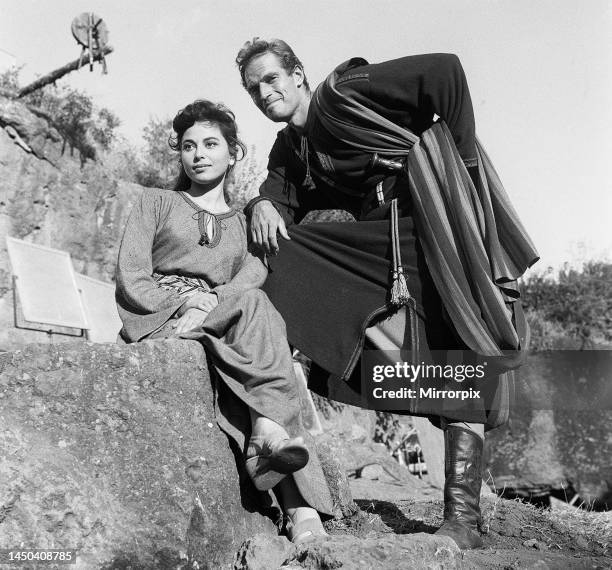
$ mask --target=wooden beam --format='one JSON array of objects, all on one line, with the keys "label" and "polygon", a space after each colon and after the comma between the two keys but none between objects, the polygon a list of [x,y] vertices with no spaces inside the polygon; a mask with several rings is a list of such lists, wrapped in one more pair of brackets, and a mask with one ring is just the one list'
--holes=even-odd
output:
[{"label": "wooden beam", "polygon": [[[65,75],[89,63],[88,58],[80,57],[79,58],[67,64],[40,78],[28,85],[22,88],[18,93],[18,99],[33,92],[49,84],[53,83]],[[102,50],[94,53],[93,57],[94,61],[99,61],[105,56],[111,53],[114,49],[110,46],[105,46]]]}]

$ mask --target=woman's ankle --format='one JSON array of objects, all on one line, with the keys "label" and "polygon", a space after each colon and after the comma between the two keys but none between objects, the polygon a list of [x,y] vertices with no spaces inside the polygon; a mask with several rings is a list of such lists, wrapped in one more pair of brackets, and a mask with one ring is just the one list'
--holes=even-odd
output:
[{"label": "woman's ankle", "polygon": [[251,412],[252,427],[251,438],[256,438],[285,439],[289,438],[287,431],[278,423],[264,416],[260,415],[255,412]]}]

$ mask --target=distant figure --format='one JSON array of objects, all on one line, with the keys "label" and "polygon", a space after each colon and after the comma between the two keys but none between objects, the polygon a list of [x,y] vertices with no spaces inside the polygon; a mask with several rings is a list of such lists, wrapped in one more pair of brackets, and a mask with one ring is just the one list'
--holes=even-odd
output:
[{"label": "distant figure", "polygon": [[332,511],[331,497],[311,439],[302,426],[298,390],[283,320],[259,287],[265,282],[267,270],[261,258],[251,252],[247,244],[245,216],[229,207],[224,196],[225,177],[246,150],[238,138],[234,115],[222,105],[199,99],[179,112],[172,123],[176,136],[169,145],[180,153],[180,174],[174,190],[146,189],[130,215],[120,249],[116,276],[118,309],[123,322],[122,336],[127,342],[176,337],[197,339],[203,344],[214,368],[219,396],[218,424],[246,453],[246,468],[257,489],[264,491],[274,489],[288,518],[286,529],[290,539],[297,543],[325,533],[318,513],[330,515]]},{"label": "distant figure", "polygon": [[[484,150],[476,140],[474,117],[467,81],[459,59],[453,54],[416,55],[376,64],[356,57],[338,66],[312,93],[301,62],[285,41],[256,39],[243,45],[236,58],[242,82],[258,109],[270,120],[288,124],[278,135],[269,156],[268,173],[258,196],[246,206],[253,241],[279,257],[269,259],[271,274],[264,288],[287,322],[289,341],[315,362],[309,386],[330,397],[362,406],[359,358],[366,340],[371,348],[411,351],[413,364],[433,359],[431,351],[468,351],[496,358],[501,369],[477,386],[483,397],[459,403],[448,398],[415,397],[406,402],[403,412],[427,417],[445,430],[446,468],[444,523],[437,533],[452,537],[462,549],[482,546],[478,531],[484,431],[505,423],[509,410],[510,374],[501,374],[519,366],[528,340],[516,280],[537,258],[537,253],[521,225]],[[341,224],[325,223],[294,227],[311,210],[342,209],[352,213],[358,222]],[[436,387],[453,390],[458,385],[452,378]]]}]

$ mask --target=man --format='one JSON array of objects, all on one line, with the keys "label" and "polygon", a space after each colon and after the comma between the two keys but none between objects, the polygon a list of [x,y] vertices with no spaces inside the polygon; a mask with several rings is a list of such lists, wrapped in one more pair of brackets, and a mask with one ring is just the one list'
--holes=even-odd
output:
[{"label": "man", "polygon": [[[256,39],[244,45],[236,59],[244,86],[257,106],[270,120],[289,124],[279,134],[270,154],[267,177],[258,196],[247,205],[253,241],[273,255],[266,291],[287,322],[289,340],[331,375],[322,393],[351,403],[347,393],[360,391],[354,377],[358,358],[368,335],[376,348],[411,349],[412,359],[428,358],[434,350],[471,350],[498,359],[500,371],[510,371],[521,363],[517,354],[528,342],[515,281],[538,256],[521,226],[484,151],[476,140],[472,105],[466,79],[457,56],[446,54],[412,56],[373,65],[358,57],[339,65],[312,94],[301,62],[284,41]],[[484,399],[457,407],[448,401],[411,400],[408,413],[427,416],[445,430],[445,520],[438,533],[452,537],[462,549],[482,546],[478,531],[484,431],[508,420],[509,374],[487,379]],[[288,227],[300,221],[310,210],[344,209],[356,216],[358,223]],[[385,298],[386,275],[392,260],[390,297]],[[364,335],[367,325],[380,325]],[[381,316],[395,315],[382,323]],[[278,234],[286,241],[279,246]]]}]

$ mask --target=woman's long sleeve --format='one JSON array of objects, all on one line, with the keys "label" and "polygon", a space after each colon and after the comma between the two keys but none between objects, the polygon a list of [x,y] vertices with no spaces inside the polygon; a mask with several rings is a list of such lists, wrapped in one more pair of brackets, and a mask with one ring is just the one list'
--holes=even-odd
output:
[{"label": "woman's long sleeve", "polygon": [[161,288],[153,278],[152,251],[159,219],[160,208],[155,196],[150,196],[145,189],[138,203],[134,206],[128,220],[120,248],[116,273],[117,297],[120,313],[152,316],[140,323],[143,327],[142,336],[147,334],[159,324],[168,320],[186,300],[174,291]]}]

